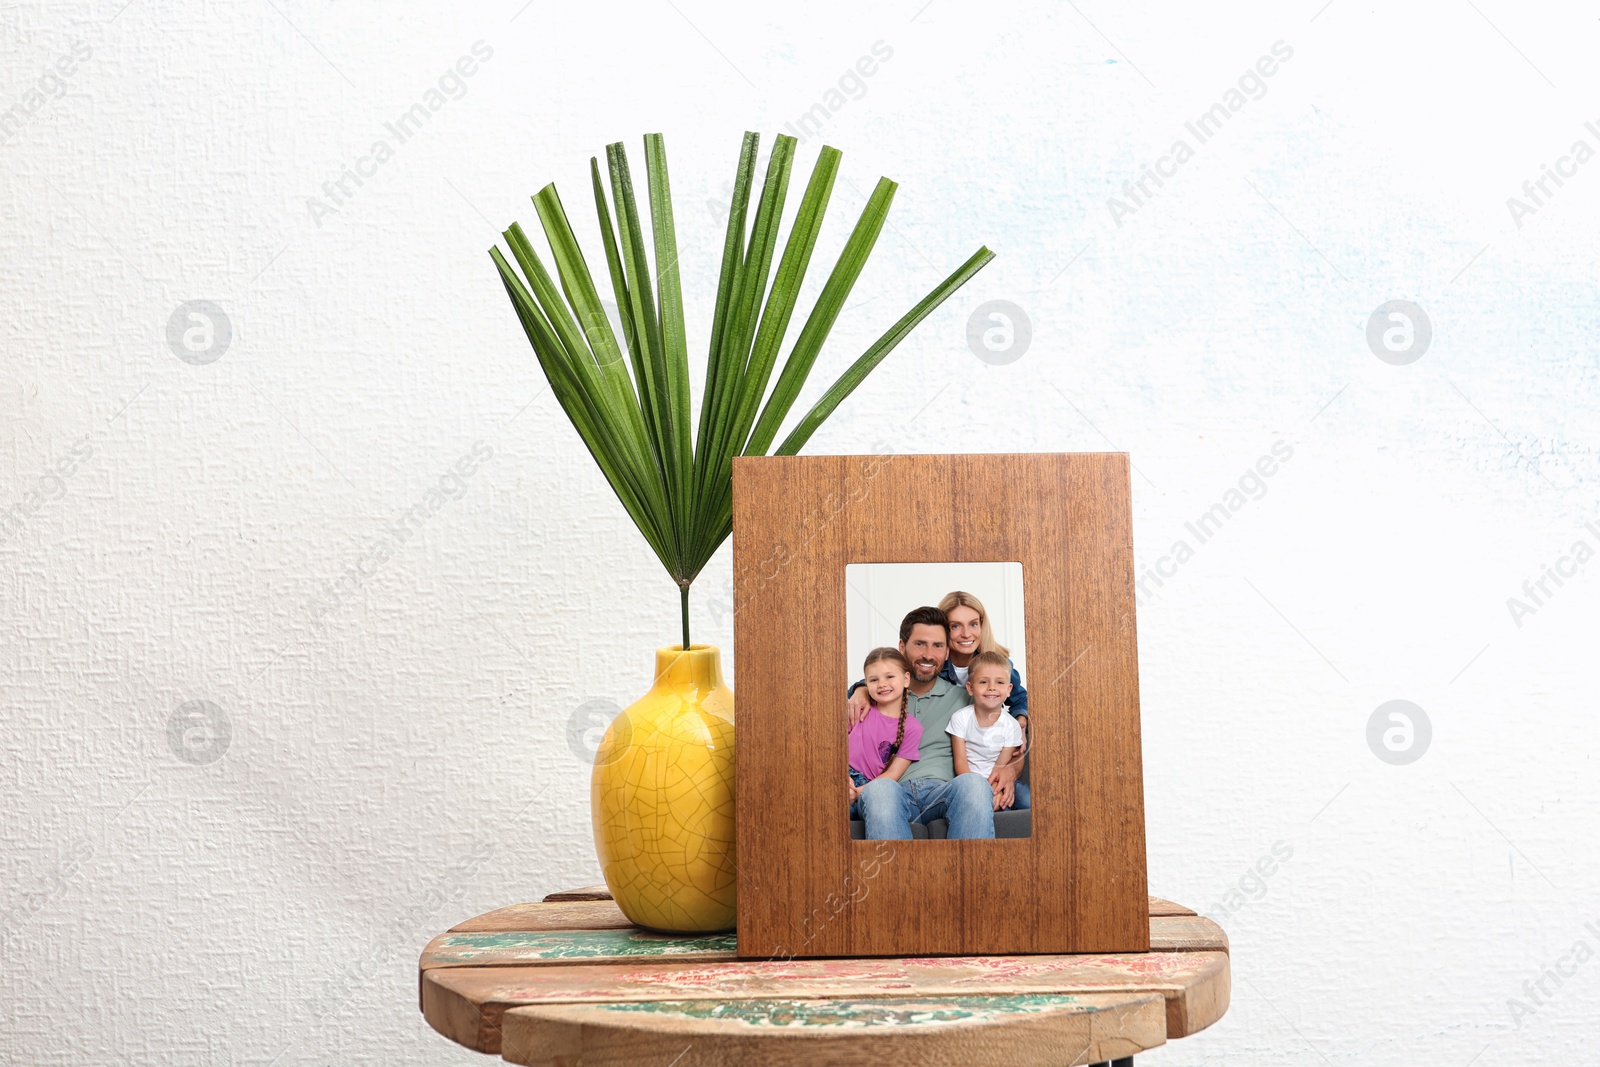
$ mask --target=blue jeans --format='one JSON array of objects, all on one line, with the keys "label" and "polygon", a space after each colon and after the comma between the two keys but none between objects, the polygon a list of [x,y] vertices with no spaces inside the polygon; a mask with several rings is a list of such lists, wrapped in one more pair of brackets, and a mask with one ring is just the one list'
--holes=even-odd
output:
[{"label": "blue jeans", "polygon": [[867,839],[910,839],[912,820],[925,824],[941,817],[949,821],[948,837],[952,839],[992,839],[994,835],[993,812],[993,791],[984,775],[970,772],[948,781],[924,778],[901,783],[882,776],[863,787],[858,801]]},{"label": "blue jeans", "polygon": [[[853,784],[859,788],[865,786],[869,780],[860,772],[853,768],[849,768],[849,776]],[[861,819],[860,808],[860,800],[858,799],[851,803],[849,811],[849,818],[853,820]]]}]

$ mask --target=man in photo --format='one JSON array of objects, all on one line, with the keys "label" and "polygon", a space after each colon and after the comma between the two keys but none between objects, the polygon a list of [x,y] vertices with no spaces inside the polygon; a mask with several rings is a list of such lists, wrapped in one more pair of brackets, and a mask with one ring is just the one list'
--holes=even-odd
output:
[{"label": "man in photo", "polygon": [[[975,772],[956,775],[950,735],[945,731],[954,713],[972,702],[967,689],[940,677],[949,651],[949,629],[945,611],[927,605],[912,610],[901,622],[899,648],[911,666],[912,680],[906,696],[909,712],[921,722],[923,731],[920,756],[898,780],[886,777],[871,780],[860,790],[859,801],[866,839],[912,839],[911,823],[947,819],[949,839],[994,838],[994,790],[986,776]],[[850,687],[851,694],[863,683],[858,681]]]}]

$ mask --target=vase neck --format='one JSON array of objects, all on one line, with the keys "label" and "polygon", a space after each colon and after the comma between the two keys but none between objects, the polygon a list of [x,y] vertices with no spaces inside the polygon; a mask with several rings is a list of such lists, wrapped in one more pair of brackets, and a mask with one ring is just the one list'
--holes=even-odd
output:
[{"label": "vase neck", "polygon": [[680,690],[686,688],[707,691],[724,686],[720,663],[720,651],[716,646],[693,644],[687,651],[677,645],[658,648],[656,656],[656,676],[653,688]]}]

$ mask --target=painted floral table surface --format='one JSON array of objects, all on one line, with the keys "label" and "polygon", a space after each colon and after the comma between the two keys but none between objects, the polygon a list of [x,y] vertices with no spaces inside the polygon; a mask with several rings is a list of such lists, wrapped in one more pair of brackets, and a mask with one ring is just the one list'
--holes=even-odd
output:
[{"label": "painted floral table surface", "polygon": [[582,1067],[651,1063],[674,1067],[774,1064],[881,1064],[892,1060],[936,1065],[1002,1062],[1019,1067],[1131,1062],[1133,1055],[1204,1029],[1222,1017],[1230,1001],[1228,939],[1216,923],[1172,902],[1150,897],[1151,952],[1137,954],[890,959],[737,960],[733,935],[677,937],[648,933],[630,924],[602,886],[553,894],[540,903],[512,905],[461,923],[429,942],[420,959],[421,1010],[433,1029],[461,1044],[516,1064]]}]

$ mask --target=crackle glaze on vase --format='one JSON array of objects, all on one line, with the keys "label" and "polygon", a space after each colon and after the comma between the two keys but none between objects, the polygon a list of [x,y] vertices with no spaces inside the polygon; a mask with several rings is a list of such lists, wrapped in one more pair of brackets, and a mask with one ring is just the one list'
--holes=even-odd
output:
[{"label": "crackle glaze on vase", "polygon": [[604,881],[622,912],[635,924],[654,930],[679,933],[729,931],[735,926],[734,693],[722,680],[719,648],[694,643],[687,651],[676,645],[657,649],[655,683],[647,694],[624,710],[608,727],[597,753],[591,789],[594,836]]}]

